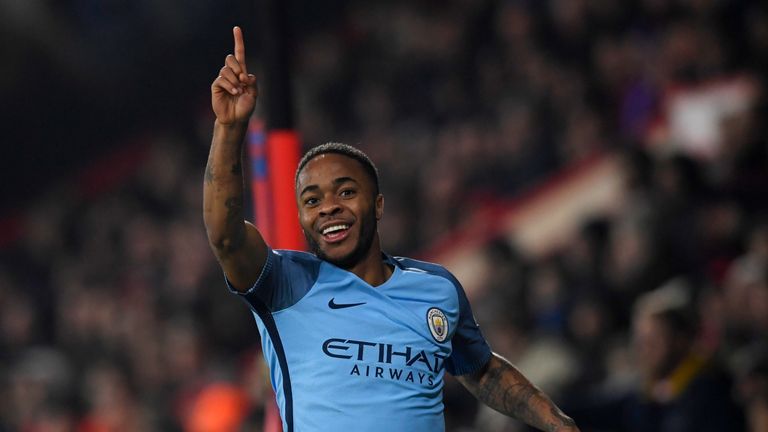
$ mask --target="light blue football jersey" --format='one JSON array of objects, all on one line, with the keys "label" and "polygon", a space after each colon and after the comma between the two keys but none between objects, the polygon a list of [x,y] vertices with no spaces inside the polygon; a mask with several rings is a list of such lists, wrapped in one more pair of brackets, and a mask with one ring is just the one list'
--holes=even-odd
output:
[{"label": "light blue football jersey", "polygon": [[352,273],[304,252],[277,250],[269,250],[266,263],[255,285],[244,294],[230,289],[244,299],[253,311],[261,337],[263,352],[269,367],[285,432],[392,431],[444,431],[442,392],[444,372],[459,375],[476,372],[490,359],[491,351],[474,319],[463,288],[449,272],[439,265],[384,255],[383,259],[395,270],[384,284],[373,287]]}]

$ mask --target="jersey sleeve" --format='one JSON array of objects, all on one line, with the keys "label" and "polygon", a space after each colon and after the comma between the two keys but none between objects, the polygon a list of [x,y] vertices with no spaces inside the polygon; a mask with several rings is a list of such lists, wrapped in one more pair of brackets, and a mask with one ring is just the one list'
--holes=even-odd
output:
[{"label": "jersey sleeve", "polygon": [[274,312],[285,309],[295,304],[311,289],[317,278],[320,262],[310,254],[291,251],[279,251],[268,248],[266,261],[257,280],[251,288],[244,292],[237,291],[225,276],[226,284],[230,292],[240,297],[255,310],[258,306],[265,306],[270,312]]},{"label": "jersey sleeve", "polygon": [[483,367],[490,359],[492,352],[477,323],[474,318],[470,304],[460,283],[452,277],[453,282],[457,289],[459,305],[459,319],[457,328],[451,340],[452,344],[452,353],[446,361],[446,370],[454,376],[474,373]]}]

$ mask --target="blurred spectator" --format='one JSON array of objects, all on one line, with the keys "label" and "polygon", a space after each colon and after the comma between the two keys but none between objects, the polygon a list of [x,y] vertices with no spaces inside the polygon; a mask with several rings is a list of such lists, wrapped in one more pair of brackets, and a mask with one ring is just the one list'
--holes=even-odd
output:
[{"label": "blurred spectator", "polygon": [[696,344],[697,324],[691,302],[691,291],[682,279],[676,279],[655,290],[644,295],[638,300],[633,317],[633,338],[638,380],[631,392],[624,397],[611,396],[601,402],[596,399],[592,400],[593,405],[582,402],[582,411],[575,414],[575,419],[587,429],[637,431],[703,431],[744,430],[743,414],[732,398],[734,393],[731,382],[725,370],[718,365],[715,359],[706,356]]},{"label": "blurred spectator", "polygon": [[637,364],[641,380],[641,387],[636,399],[630,402],[625,427],[632,430],[687,431],[704,431],[743,430],[741,414],[731,398],[733,392],[726,374],[709,359],[703,357],[695,345],[697,326],[690,303],[690,293],[680,280],[675,280],[641,298],[637,304],[633,322],[633,331],[637,355]]},{"label": "blurred spectator", "polygon": [[738,397],[744,402],[749,432],[755,432],[762,431],[768,429],[768,348],[763,341],[741,352],[741,359],[738,376]]}]

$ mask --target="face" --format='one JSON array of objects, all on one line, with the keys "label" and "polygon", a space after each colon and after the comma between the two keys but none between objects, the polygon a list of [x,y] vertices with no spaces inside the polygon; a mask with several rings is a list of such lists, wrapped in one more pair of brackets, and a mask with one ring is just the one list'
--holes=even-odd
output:
[{"label": "face", "polygon": [[370,253],[376,235],[377,223],[383,213],[383,199],[382,195],[374,196],[375,186],[360,162],[347,156],[333,153],[326,153],[313,158],[304,167],[297,178],[297,194],[300,223],[310,248],[317,256],[342,268],[352,268]]},{"label": "face", "polygon": [[682,358],[685,351],[683,343],[677,339],[670,328],[661,318],[651,315],[636,317],[634,324],[634,340],[639,369],[646,377],[656,379],[666,377],[674,368]]}]

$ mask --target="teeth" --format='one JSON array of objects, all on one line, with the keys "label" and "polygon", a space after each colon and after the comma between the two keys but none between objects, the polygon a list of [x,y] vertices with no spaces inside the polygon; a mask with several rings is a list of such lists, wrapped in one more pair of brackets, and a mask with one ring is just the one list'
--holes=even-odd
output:
[{"label": "teeth", "polygon": [[339,224],[341,225],[336,225],[325,228],[322,232],[323,236],[329,233],[341,230],[348,229],[348,225],[344,224]]}]

